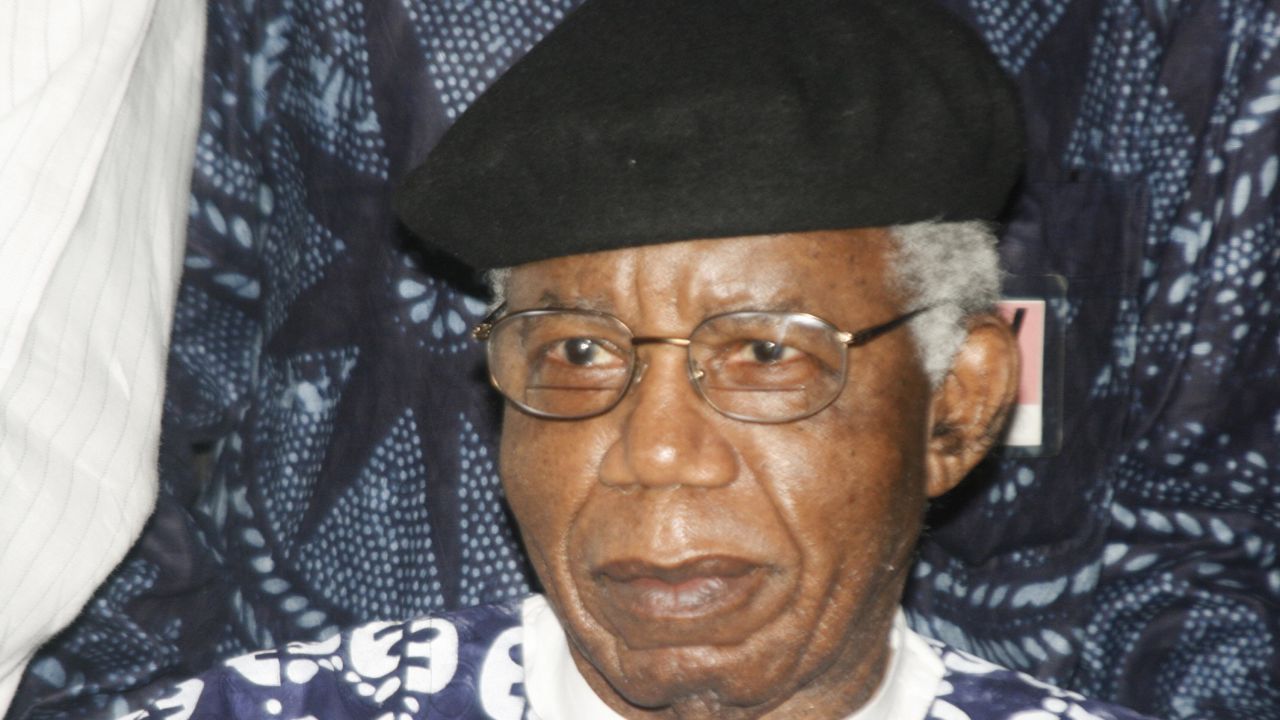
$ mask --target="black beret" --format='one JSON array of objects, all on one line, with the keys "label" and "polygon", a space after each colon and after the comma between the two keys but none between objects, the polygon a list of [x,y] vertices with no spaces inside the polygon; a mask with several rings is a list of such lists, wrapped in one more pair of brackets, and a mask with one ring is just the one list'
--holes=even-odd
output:
[{"label": "black beret", "polygon": [[508,266],[551,257],[680,240],[891,225],[924,220],[993,219],[999,214],[1019,173],[1022,151],[1021,115],[1011,83],[973,32],[931,0],[588,0],[477,99],[398,189],[394,204],[404,223],[428,244],[478,268]]}]

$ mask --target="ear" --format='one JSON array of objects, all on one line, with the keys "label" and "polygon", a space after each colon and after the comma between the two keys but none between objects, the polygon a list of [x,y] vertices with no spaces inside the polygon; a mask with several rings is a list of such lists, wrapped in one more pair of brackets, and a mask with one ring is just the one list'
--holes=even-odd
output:
[{"label": "ear", "polygon": [[954,488],[991,448],[999,437],[1015,399],[1018,384],[1019,354],[1016,341],[1007,323],[996,315],[984,314],[970,320],[968,335],[956,355],[952,367],[940,386],[933,393],[927,466],[927,496],[936,497]]}]

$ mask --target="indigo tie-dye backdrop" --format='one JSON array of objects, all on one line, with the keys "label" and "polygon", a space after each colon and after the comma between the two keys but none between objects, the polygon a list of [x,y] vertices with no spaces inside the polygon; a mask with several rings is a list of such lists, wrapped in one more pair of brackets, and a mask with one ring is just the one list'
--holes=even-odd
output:
[{"label": "indigo tie-dye backdrop", "polygon": [[[221,657],[292,640],[316,640],[359,620],[403,617],[517,596],[530,582],[499,496],[494,459],[497,404],[483,384],[480,351],[466,336],[484,306],[464,274],[438,258],[419,257],[389,212],[389,189],[484,88],[571,9],[574,0],[213,0],[203,110],[190,212],[190,242],[172,342],[160,505],[142,540],[73,625],[34,660],[8,717],[53,717],[123,706],[123,695],[204,670]],[[1015,276],[1062,275],[1069,281],[1066,296],[1048,307],[1065,329],[1063,448],[1054,457],[990,461],[963,491],[937,505],[906,603],[916,628],[1003,664],[1164,718],[1280,718],[1280,247],[1276,182],[1280,147],[1280,2],[1274,0],[953,0],[1024,89],[1031,147],[1026,186],[1008,225],[1002,253]]]}]

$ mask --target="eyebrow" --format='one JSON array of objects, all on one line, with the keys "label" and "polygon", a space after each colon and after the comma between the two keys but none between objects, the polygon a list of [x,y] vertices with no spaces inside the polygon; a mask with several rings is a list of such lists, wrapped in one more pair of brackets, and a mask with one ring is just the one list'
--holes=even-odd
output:
[{"label": "eyebrow", "polygon": [[[813,312],[812,305],[795,295],[786,295],[764,302],[744,298],[735,302],[728,302],[713,308],[708,308],[706,315],[710,316],[731,312],[756,311],[785,312]],[[550,289],[543,291],[534,305],[520,310],[538,310],[559,309],[596,311],[616,314],[615,304],[603,295],[589,298],[578,298],[570,303]],[[719,298],[707,298],[712,303],[719,303]]]},{"label": "eyebrow", "polygon": [[601,296],[590,298],[579,298],[569,303],[551,290],[544,290],[532,307],[521,309],[535,309],[539,310],[556,309],[583,310],[601,311],[611,313],[615,310],[614,304]]},{"label": "eyebrow", "polygon": [[545,290],[539,298],[535,305],[535,309],[544,309],[558,307],[563,307],[563,301],[553,292],[549,290]]}]

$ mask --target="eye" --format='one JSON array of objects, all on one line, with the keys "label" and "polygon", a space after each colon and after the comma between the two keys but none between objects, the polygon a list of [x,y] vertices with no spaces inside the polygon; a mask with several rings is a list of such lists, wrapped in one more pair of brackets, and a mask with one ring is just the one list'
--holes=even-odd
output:
[{"label": "eye", "polygon": [[571,338],[562,343],[561,350],[569,363],[576,365],[590,365],[601,351],[599,344],[589,338]]},{"label": "eye", "polygon": [[732,360],[746,360],[768,365],[787,361],[796,357],[800,351],[781,343],[765,340],[752,340],[744,342]]},{"label": "eye", "polygon": [[810,353],[796,345],[784,342],[782,338],[768,339],[759,336],[752,338],[742,338],[726,342],[717,349],[708,347],[711,352],[701,352],[695,362],[715,379],[710,382],[728,387],[752,387],[761,389],[773,387],[791,387],[805,385],[815,373],[820,373],[820,362]]},{"label": "eye", "polygon": [[577,367],[606,367],[623,364],[623,359],[610,343],[590,337],[572,337],[552,343],[547,352],[550,358]]}]

